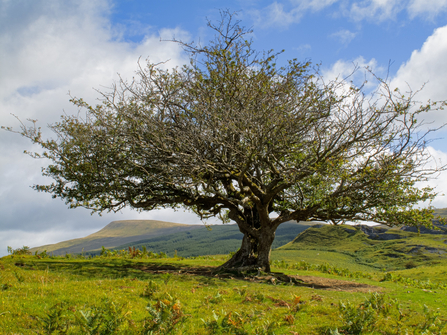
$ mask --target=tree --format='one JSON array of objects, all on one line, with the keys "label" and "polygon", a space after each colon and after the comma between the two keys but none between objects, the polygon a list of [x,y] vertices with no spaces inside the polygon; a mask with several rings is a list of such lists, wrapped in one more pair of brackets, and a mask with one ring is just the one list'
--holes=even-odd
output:
[{"label": "tree", "polygon": [[432,199],[436,194],[431,188],[416,188],[416,182],[427,180],[445,167],[427,167],[431,158],[426,151],[427,137],[434,129],[424,130],[425,124],[416,120],[425,112],[445,106],[446,102],[419,104],[414,100],[416,92],[409,92],[405,95],[398,90],[392,90],[386,81],[376,77],[378,88],[371,95],[341,79],[325,82],[316,68],[295,59],[280,67],[276,63],[280,53],[256,53],[247,37],[251,32],[241,26],[234,13],[222,12],[222,22],[208,24],[216,33],[215,39],[203,47],[178,41],[190,56],[190,65],[165,71],[151,61],[140,67],[132,83],[121,79],[110,92],[102,92],[103,102],[95,107],[76,97],[70,100],[84,112],[74,116],[63,116],[61,121],[50,126],[56,135],[55,139],[44,139],[40,129],[35,124],[28,128],[23,123],[21,133],[45,149],[42,155],[53,162],[42,173],[55,179],[51,185],[36,185],[34,189],[50,193],[65,200],[70,207],[82,206],[97,211],[117,211],[126,206],[141,210],[151,210],[162,207],[182,207],[194,210],[202,219],[217,216],[223,220],[236,222],[243,236],[241,247],[222,267],[244,269],[259,268],[269,272],[270,251],[276,230],[281,223],[292,220],[319,220],[338,224],[346,221],[367,220],[389,225],[431,225],[432,209],[414,209],[419,202]]}]

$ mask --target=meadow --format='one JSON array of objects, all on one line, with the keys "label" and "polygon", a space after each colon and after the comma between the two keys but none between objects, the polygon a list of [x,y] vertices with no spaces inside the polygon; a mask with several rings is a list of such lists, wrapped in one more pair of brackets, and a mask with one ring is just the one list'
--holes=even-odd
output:
[{"label": "meadow", "polygon": [[11,255],[0,258],[0,334],[275,334],[447,334],[447,284],[446,280],[447,266],[443,263],[385,272],[371,266],[355,264],[350,269],[349,255],[321,250],[276,250],[272,252],[272,273],[215,273],[215,268],[226,260],[230,255],[203,256],[186,258],[178,256],[168,258],[165,254],[131,248],[119,251],[105,249],[96,257],[81,255],[51,256],[43,252],[29,255],[27,249],[10,250]]}]

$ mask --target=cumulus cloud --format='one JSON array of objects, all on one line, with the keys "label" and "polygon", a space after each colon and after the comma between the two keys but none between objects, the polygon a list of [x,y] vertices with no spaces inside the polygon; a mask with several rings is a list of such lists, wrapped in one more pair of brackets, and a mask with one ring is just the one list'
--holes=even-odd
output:
[{"label": "cumulus cloud", "polygon": [[428,1],[424,0],[411,0],[408,6],[408,11],[411,17],[420,16],[424,16],[431,19],[439,15],[443,14],[443,12],[447,11],[447,0],[432,0]]},{"label": "cumulus cloud", "polygon": [[[441,172],[432,179],[426,182],[420,182],[417,187],[422,187],[429,186],[433,188],[436,193],[438,193],[437,197],[431,203],[427,203],[423,205],[431,205],[437,208],[447,208],[447,172]],[[427,167],[430,168],[440,167],[447,164],[447,153],[429,146],[426,151],[431,155],[432,159],[429,163]]]},{"label": "cumulus cloud", "polygon": [[[392,88],[399,87],[406,96],[410,91],[414,92],[424,87],[416,96],[416,100],[422,102],[447,100],[447,26],[436,29],[425,42],[420,49],[414,51],[408,61],[401,66],[394,77],[389,81]],[[360,71],[352,76],[352,71],[356,66],[360,68],[369,67],[376,74],[383,77],[386,75],[385,68],[378,66],[374,58],[368,61],[360,57],[351,62],[340,60],[335,63],[329,68],[322,71],[323,77],[329,80],[337,78],[347,80],[347,85],[351,82],[358,87],[364,80],[372,79],[368,76],[368,72]],[[422,187],[427,185],[435,188],[439,195],[431,204],[438,208],[447,208],[447,172],[444,171],[430,181],[418,184]],[[432,164],[439,167],[447,164],[447,146],[444,140],[435,140],[427,149],[433,159]],[[435,128],[447,122],[447,110],[432,111],[423,116],[429,127]],[[366,89],[371,92],[375,90],[377,82],[373,80],[369,80]],[[427,139],[431,140],[439,137],[446,137],[446,131],[444,130]]]},{"label": "cumulus cloud", "polygon": [[282,3],[276,1],[261,10],[254,11],[257,18],[256,22],[258,26],[266,28],[272,26],[279,26],[286,27],[293,23],[298,23],[306,12],[316,12],[324,9],[339,1],[340,0],[296,0],[290,1],[290,5],[286,6]]},{"label": "cumulus cloud", "polygon": [[330,37],[335,39],[339,41],[341,44],[346,45],[347,45],[356,37],[357,33],[352,32],[346,29],[342,29],[344,30],[340,30],[330,35]]},{"label": "cumulus cloud", "polygon": [[[409,60],[399,68],[391,83],[392,87],[399,87],[403,92],[412,90],[415,91],[424,87],[417,95],[418,100],[424,102],[430,100],[434,101],[447,99],[447,25],[435,30],[433,34],[428,38],[420,49],[413,52]],[[447,113],[445,110],[430,113],[425,118],[427,121],[434,122],[438,125],[447,122]]]},{"label": "cumulus cloud", "polygon": [[368,61],[361,56],[351,61],[339,60],[330,67],[323,69],[322,73],[324,80],[344,80],[348,86],[353,85],[357,87],[363,86],[367,92],[376,88],[377,82],[373,77],[372,73],[378,76],[382,75],[384,71],[383,67],[379,66],[377,62],[374,58]]},{"label": "cumulus cloud", "polygon": [[[68,92],[93,104],[99,95],[93,88],[108,87],[120,74],[125,78],[131,78],[137,68],[137,59],[149,57],[152,62],[170,61],[164,66],[174,67],[185,63],[180,46],[174,43],[160,42],[160,37],[168,39],[175,35],[178,39],[188,40],[186,32],[179,30],[165,30],[146,36],[142,42],[137,44],[124,41],[119,27],[113,27],[109,19],[111,2],[106,0],[91,1],[83,0],[64,2],[55,0],[13,1],[2,0],[0,4],[0,60],[0,125],[18,127],[19,123],[9,113],[15,114],[22,119],[37,119],[39,125],[45,128],[47,123],[57,122],[62,113],[72,114],[78,112],[69,102]],[[6,246],[10,245],[15,248],[25,245],[34,246],[82,236],[99,229],[112,220],[137,218],[144,219],[154,218],[188,223],[199,222],[194,214],[168,211],[157,211],[141,215],[134,211],[125,210],[123,215],[90,216],[89,211],[84,209],[68,210],[62,201],[51,199],[51,195],[34,192],[29,185],[48,182],[40,173],[40,166],[45,166],[45,161],[37,161],[23,154],[23,150],[32,151],[38,149],[16,134],[0,131],[0,148],[2,155],[0,162],[0,174],[2,182],[0,189],[0,210],[2,217],[0,224],[1,238],[0,243],[5,250],[0,250],[0,256],[6,252]]]},{"label": "cumulus cloud", "polygon": [[309,13],[315,13],[330,8],[332,9],[332,14],[340,15],[359,22],[365,20],[380,23],[387,20],[395,20],[398,14],[402,12],[406,12],[411,20],[416,17],[421,17],[427,19],[432,19],[447,12],[447,0],[385,0],[369,0],[357,1],[349,0],[345,1],[335,0],[290,0],[288,1],[275,1],[261,10],[254,11],[257,17],[257,25],[261,27],[268,27],[272,26],[287,27],[291,24],[299,23],[303,16]]},{"label": "cumulus cloud", "polygon": [[357,21],[374,18],[376,20],[382,21],[387,19],[391,19],[395,17],[398,12],[402,10],[403,6],[401,0],[370,0],[366,1],[359,2],[354,2],[351,6],[349,12],[349,17]]}]

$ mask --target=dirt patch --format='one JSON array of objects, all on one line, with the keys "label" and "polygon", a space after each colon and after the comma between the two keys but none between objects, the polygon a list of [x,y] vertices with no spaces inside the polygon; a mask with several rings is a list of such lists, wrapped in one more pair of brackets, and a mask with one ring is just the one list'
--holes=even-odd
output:
[{"label": "dirt patch", "polygon": [[384,288],[379,287],[351,281],[342,280],[311,276],[291,276],[308,284],[317,289],[328,290],[340,291],[357,292],[365,292],[380,291]]},{"label": "dirt patch", "polygon": [[227,274],[216,274],[212,271],[216,269],[212,267],[178,267],[167,265],[160,266],[149,266],[139,267],[140,270],[156,274],[166,274],[164,273],[187,275],[197,275],[224,279],[241,280],[253,282],[268,282],[275,285],[279,283],[292,283],[298,286],[303,286],[321,290],[327,290],[353,292],[373,292],[382,291],[381,287],[364,284],[351,281],[325,278],[313,276],[287,275],[280,273],[275,273],[271,275],[263,276],[256,276],[238,277]]}]

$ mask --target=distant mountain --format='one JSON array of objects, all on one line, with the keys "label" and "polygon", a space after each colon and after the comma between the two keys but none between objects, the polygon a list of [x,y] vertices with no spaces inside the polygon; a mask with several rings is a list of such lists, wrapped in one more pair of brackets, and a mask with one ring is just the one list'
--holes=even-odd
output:
[{"label": "distant mountain", "polygon": [[[203,224],[184,224],[151,220],[123,220],[112,222],[99,231],[86,237],[38,247],[30,249],[32,252],[45,250],[55,255],[74,254],[82,252],[92,254],[99,253],[102,246],[108,249],[115,249],[119,250],[134,246],[141,249],[144,245],[147,250],[158,253],[164,252],[172,256],[176,250],[178,255],[184,257],[215,254],[226,254],[237,250],[240,246],[242,235],[236,225],[212,225],[210,231]],[[346,241],[343,231],[334,230],[330,235],[320,234],[326,229],[330,230],[331,225],[319,225],[328,228],[318,229],[315,222],[285,222],[277,228],[273,249],[278,248],[285,250],[305,248],[319,245],[319,248],[327,246],[342,246],[346,252],[347,247],[355,249],[365,245],[362,237],[366,238],[366,228],[360,231],[362,238],[356,239],[356,243],[352,244],[353,240],[349,241],[348,245],[343,245]],[[376,227],[372,230],[374,234],[385,239],[392,239],[392,234],[403,235],[397,232],[378,231],[382,229],[389,229]],[[435,215],[447,217],[447,209],[435,209]],[[345,234],[351,229],[356,229],[351,226],[343,226]],[[402,228],[412,234],[412,229]],[[296,236],[306,230],[306,235]],[[421,233],[430,233],[422,228]],[[442,234],[442,231],[437,231],[433,234]],[[307,231],[308,227],[316,227]]]},{"label": "distant mountain", "polygon": [[[240,246],[242,235],[236,225],[213,225],[208,228],[200,224],[191,225],[160,221],[148,220],[124,220],[122,221],[114,221],[99,231],[86,237],[38,247],[30,249],[32,252],[45,250],[51,254],[58,255],[82,253],[98,254],[103,246],[108,249],[122,249],[134,246],[140,248],[146,245],[147,250],[158,253],[162,251],[172,256],[176,249],[178,255],[184,257],[215,254],[225,254],[237,250]],[[278,228],[273,246],[275,248],[287,243],[294,239],[298,234],[314,224],[310,222],[285,222]]]},{"label": "distant mountain", "polygon": [[[178,256],[187,257],[194,256],[220,254],[227,254],[238,250],[241,244],[242,236],[236,224],[230,225],[213,225],[208,228],[202,225],[197,229],[189,231],[184,231],[172,234],[159,236],[124,244],[113,249],[119,250],[134,246],[141,249],[145,246],[147,250],[153,251],[157,253],[161,251],[171,256],[176,252]],[[299,222],[292,221],[283,223],[279,226],[276,232],[272,248],[277,248],[291,241],[301,232],[314,225],[314,222]]]},{"label": "distant mountain", "polygon": [[439,209],[435,209],[434,212],[435,217],[439,216],[439,217],[443,218],[447,218],[447,208],[441,208]]},{"label": "distant mountain", "polygon": [[59,243],[46,245],[29,249],[33,252],[37,251],[41,252],[44,250],[55,255],[62,255],[68,253],[78,253],[101,249],[102,245],[106,248],[113,248],[123,244],[149,238],[172,234],[184,231],[192,231],[203,226],[200,225],[191,225],[168,222],[152,220],[123,220],[121,221],[114,221],[110,223],[101,230],[86,237],[64,241]]}]

